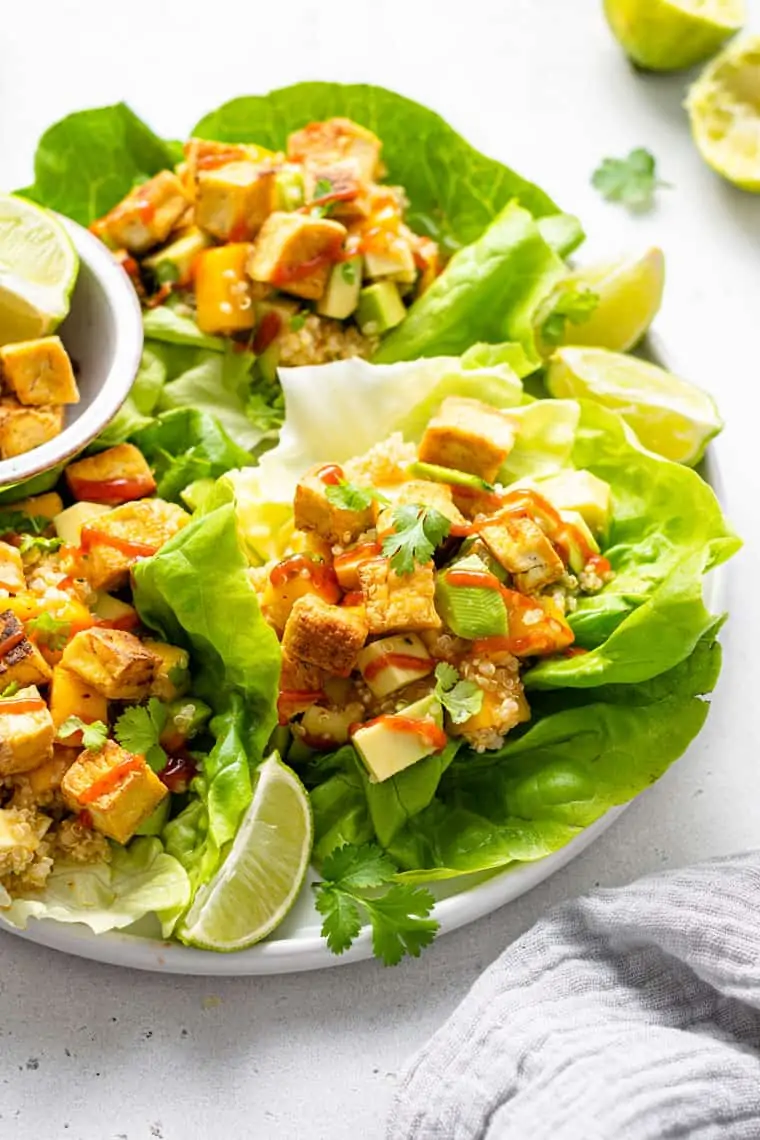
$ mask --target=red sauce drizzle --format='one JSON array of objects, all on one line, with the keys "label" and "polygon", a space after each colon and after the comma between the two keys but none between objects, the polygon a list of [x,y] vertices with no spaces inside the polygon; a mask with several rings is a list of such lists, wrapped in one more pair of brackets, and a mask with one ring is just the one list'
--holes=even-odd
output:
[{"label": "red sauce drizzle", "polygon": [[345,607],[356,607],[364,604],[364,595],[362,590],[357,590],[346,593],[341,601],[341,605]]},{"label": "red sauce drizzle", "polygon": [[143,475],[130,478],[118,478],[100,481],[81,479],[74,477],[70,481],[73,493],[79,498],[94,502],[105,504],[119,504],[141,498],[152,494],[156,489],[156,483],[152,475]]},{"label": "red sauce drizzle", "polygon": [[366,728],[376,725],[382,725],[389,730],[417,735],[427,744],[439,751],[445,747],[448,741],[446,733],[431,719],[416,719],[397,714],[385,714],[369,721],[351,726],[349,730],[351,734],[361,728]]},{"label": "red sauce drizzle", "polygon": [[317,273],[324,268],[337,260],[340,254],[340,244],[343,239],[339,238],[338,245],[312,258],[297,264],[283,264],[278,266],[272,274],[271,279],[272,284],[276,286],[282,286],[305,279]]},{"label": "red sauce drizzle", "polygon": [[340,588],[332,568],[325,563],[317,562],[301,554],[295,554],[284,559],[275,565],[270,573],[270,583],[275,588],[281,587],[294,579],[301,577],[309,580],[326,601],[335,602],[340,598]]},{"label": "red sauce drizzle", "polygon": [[137,542],[121,538],[99,530],[95,527],[85,526],[81,532],[81,551],[86,554],[94,545],[104,545],[117,550],[131,558],[150,557],[156,553],[159,548],[154,545]]},{"label": "red sauce drizzle", "polygon": [[316,478],[320,480],[323,484],[330,486],[336,486],[345,480],[344,473],[341,467],[335,464],[328,464],[319,468],[316,473]]},{"label": "red sauce drizzle", "polygon": [[11,698],[0,700],[0,715],[4,715],[8,713],[15,714],[27,714],[42,711],[46,706],[42,698],[21,698],[15,699]]},{"label": "red sauce drizzle", "polygon": [[264,352],[280,333],[282,325],[281,318],[277,312],[270,310],[264,314],[259,324],[255,334],[252,347],[255,354],[260,354]]},{"label": "red sauce drizzle", "polygon": [[601,576],[611,573],[612,567],[608,559],[600,555],[592,554],[587,560],[587,566],[590,566],[593,571]]},{"label": "red sauce drizzle", "polygon": [[115,619],[96,619],[93,624],[100,628],[125,631],[129,631],[135,628],[141,623],[138,615],[136,611],[124,615]]},{"label": "red sauce drizzle", "polygon": [[130,756],[106,772],[79,796],[80,803],[91,804],[102,796],[107,794],[119,785],[130,772],[143,768],[145,764],[143,757],[139,756]]},{"label": "red sauce drizzle", "polygon": [[410,654],[396,653],[392,652],[380,655],[371,661],[363,670],[364,679],[368,682],[374,679],[387,668],[393,667],[427,674],[431,669],[433,662],[431,658],[422,658]]},{"label": "red sauce drizzle", "polygon": [[319,700],[326,696],[322,690],[315,691],[299,690],[281,690],[278,697],[277,707],[278,711],[278,721],[280,725],[287,724],[292,717],[304,711]]}]

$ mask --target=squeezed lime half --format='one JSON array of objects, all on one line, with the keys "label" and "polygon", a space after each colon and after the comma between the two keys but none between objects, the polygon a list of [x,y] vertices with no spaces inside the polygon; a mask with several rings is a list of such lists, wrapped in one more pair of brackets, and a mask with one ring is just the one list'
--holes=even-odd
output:
[{"label": "squeezed lime half", "polygon": [[692,134],[702,156],[715,171],[740,188],[756,193],[760,192],[760,35],[742,39],[731,45],[710,63],[688,93],[686,105],[690,117]]},{"label": "squeezed lime half", "polygon": [[613,33],[631,60],[641,67],[658,71],[670,71],[688,68],[711,57],[742,27],[745,19],[745,0],[604,0],[604,10]]}]

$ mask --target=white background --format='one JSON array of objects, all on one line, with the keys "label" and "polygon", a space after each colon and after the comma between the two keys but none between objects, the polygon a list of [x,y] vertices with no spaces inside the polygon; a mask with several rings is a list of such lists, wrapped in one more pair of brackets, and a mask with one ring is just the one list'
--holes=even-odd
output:
[{"label": "white background", "polygon": [[[666,303],[656,326],[674,350],[682,372],[715,392],[728,425],[717,449],[728,488],[728,509],[747,546],[729,569],[727,587],[732,618],[724,635],[726,663],[707,729],[685,757],[580,859],[545,885],[487,919],[441,940],[418,961],[389,971],[371,962],[309,975],[221,982],[142,975],[77,961],[0,934],[0,1137],[30,1140],[194,1140],[207,1137],[373,1139],[381,1136],[397,1070],[453,1008],[484,966],[556,901],[594,886],[623,883],[642,873],[756,845],[760,836],[760,770],[757,761],[760,696],[758,567],[760,259],[760,200],[731,189],[705,168],[692,145],[682,102],[685,79],[636,75],[623,61],[600,16],[601,0],[403,0],[290,0],[286,3],[113,0],[4,0],[0,29],[0,186],[10,189],[30,181],[35,140],[49,123],[72,109],[125,99],[161,133],[181,138],[202,113],[231,97],[309,78],[379,82],[436,107],[474,143],[543,185],[568,210],[581,214],[590,235],[587,255],[656,243],[665,248],[669,274]],[[636,219],[597,198],[588,177],[603,155],[621,155],[637,144],[651,148],[672,188],[659,194],[656,211]],[[760,32],[760,0],[749,0],[756,30]]]}]

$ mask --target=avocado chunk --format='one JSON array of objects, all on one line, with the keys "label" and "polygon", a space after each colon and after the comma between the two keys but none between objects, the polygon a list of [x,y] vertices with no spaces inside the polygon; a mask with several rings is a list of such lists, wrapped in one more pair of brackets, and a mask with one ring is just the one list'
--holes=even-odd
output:
[{"label": "avocado chunk", "polygon": [[390,281],[380,281],[361,289],[357,314],[357,321],[363,333],[368,336],[379,335],[391,329],[403,321],[406,315],[406,310],[396,285]]},{"label": "avocado chunk", "polygon": [[373,279],[390,277],[402,283],[411,284],[415,282],[417,275],[413,252],[408,244],[400,241],[393,248],[385,251],[367,252],[364,257],[366,275]]},{"label": "avocado chunk", "polygon": [[370,643],[358,655],[357,664],[364,680],[374,696],[381,698],[434,671],[435,662],[417,634],[407,633],[390,636]]},{"label": "avocado chunk", "polygon": [[496,588],[462,585],[451,581],[451,575],[457,571],[468,571],[480,573],[491,573],[479,557],[472,554],[441,571],[437,576],[435,594],[436,608],[445,622],[456,635],[469,640],[506,635],[508,631],[508,622],[506,606],[500,591]]},{"label": "avocado chunk", "polygon": [[486,570],[502,583],[506,583],[508,576],[506,569],[500,564],[480,537],[475,535],[465,539],[460,549],[458,557],[461,561],[471,555],[477,556],[484,565]]},{"label": "avocado chunk", "polygon": [[[353,736],[352,741],[373,782],[381,782],[388,779],[440,749],[421,734],[399,730],[393,726],[394,716],[387,716],[356,731]],[[396,716],[405,720],[431,720],[440,730],[443,726],[443,715],[440,703],[434,696],[430,695],[402,709]]]},{"label": "avocado chunk", "polygon": [[560,512],[563,523],[568,524],[562,527],[561,540],[566,552],[569,565],[574,573],[580,574],[591,556],[599,553],[599,545],[583,517],[580,513],[573,511],[564,511]]},{"label": "avocado chunk", "polygon": [[206,725],[212,714],[211,707],[199,699],[192,697],[174,699],[166,705],[167,719],[160,738],[162,743],[177,734],[188,740],[198,735]]},{"label": "avocado chunk", "polygon": [[581,515],[590,529],[598,534],[605,531],[609,523],[611,508],[611,492],[610,485],[590,472],[582,470],[567,470],[536,483],[535,489],[553,504],[558,511],[567,510],[574,511]]},{"label": "avocado chunk", "polygon": [[438,465],[420,461],[416,461],[409,466],[410,475],[432,481],[444,483],[454,486],[462,486],[485,492],[494,492],[494,486],[477,475]]},{"label": "avocado chunk", "polygon": [[362,281],[361,270],[361,256],[356,256],[333,266],[324,294],[317,303],[316,310],[320,315],[340,320],[348,318],[358,307]]},{"label": "avocado chunk", "polygon": [[168,819],[170,811],[171,800],[171,796],[165,796],[154,810],[136,829],[134,834],[138,836],[157,836],[161,834]]},{"label": "avocado chunk", "polygon": [[305,196],[304,183],[302,172],[297,167],[284,167],[277,172],[274,179],[275,195],[275,207],[277,211],[291,212],[301,207],[304,203]]},{"label": "avocado chunk", "polygon": [[189,232],[145,259],[142,264],[153,273],[159,284],[175,283],[186,284],[191,280],[193,263],[198,254],[212,245],[212,238],[194,226]]}]

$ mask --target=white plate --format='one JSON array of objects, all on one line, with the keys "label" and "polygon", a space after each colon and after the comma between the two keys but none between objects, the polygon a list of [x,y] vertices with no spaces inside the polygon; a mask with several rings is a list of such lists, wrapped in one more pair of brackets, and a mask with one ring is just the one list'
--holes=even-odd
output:
[{"label": "white plate", "polygon": [[[233,976],[276,974],[311,970],[358,961],[372,956],[370,935],[366,928],[349,950],[338,958],[330,952],[320,935],[321,921],[311,902],[312,891],[306,887],[285,923],[278,928],[277,936],[247,950],[232,954],[219,954],[194,949],[160,939],[148,919],[128,931],[96,935],[80,923],[68,925],[45,920],[30,920],[27,930],[21,932],[0,919],[0,928],[24,939],[85,958],[130,968],[190,975]],[[562,849],[534,863],[519,865],[500,872],[467,876],[431,887],[438,899],[433,912],[441,927],[439,936],[490,913],[538,885],[582,853],[593,841],[613,824],[628,804],[609,811]],[[705,602],[711,610],[719,609],[720,576],[713,571],[705,581]],[[703,473],[722,500],[722,488],[714,448],[710,449]],[[649,346],[658,360],[672,359],[658,344]]]}]

